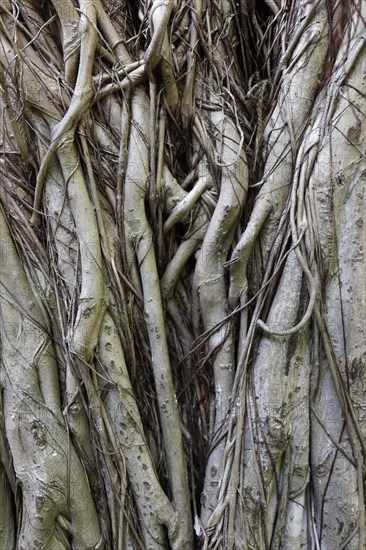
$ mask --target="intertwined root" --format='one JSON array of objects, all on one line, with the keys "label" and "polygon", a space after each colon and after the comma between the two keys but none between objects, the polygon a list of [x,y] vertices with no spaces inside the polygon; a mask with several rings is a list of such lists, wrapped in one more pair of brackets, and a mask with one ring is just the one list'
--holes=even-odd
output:
[{"label": "intertwined root", "polygon": [[363,136],[365,132],[363,84],[365,3],[295,1],[285,8],[278,0],[250,3],[155,0],[112,4],[105,0],[53,1],[41,6],[32,0],[2,2],[0,36],[1,142],[0,235],[4,257],[0,263],[1,379],[0,456],[0,532],[6,549],[156,548],[191,549],[195,540],[205,548],[280,548],[365,546],[364,469],[364,316],[359,310],[364,301],[364,198],[359,183],[364,181]]}]

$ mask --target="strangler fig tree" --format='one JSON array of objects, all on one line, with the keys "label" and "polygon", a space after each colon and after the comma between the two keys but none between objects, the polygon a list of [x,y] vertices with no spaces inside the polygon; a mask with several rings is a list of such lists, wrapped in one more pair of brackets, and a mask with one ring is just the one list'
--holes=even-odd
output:
[{"label": "strangler fig tree", "polygon": [[366,194],[366,3],[362,0],[49,0],[2,0],[0,12],[0,550],[259,549],[366,550],[365,486],[366,466]]}]

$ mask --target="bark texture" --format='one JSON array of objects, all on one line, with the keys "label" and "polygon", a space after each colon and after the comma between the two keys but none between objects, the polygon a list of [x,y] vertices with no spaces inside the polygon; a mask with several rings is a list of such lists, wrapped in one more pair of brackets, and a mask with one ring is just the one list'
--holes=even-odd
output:
[{"label": "bark texture", "polygon": [[365,478],[366,466],[366,200],[366,96],[366,3],[362,0],[299,0],[291,1],[113,0],[4,0],[0,6],[0,520],[1,550],[133,550],[137,549],[366,550]]}]

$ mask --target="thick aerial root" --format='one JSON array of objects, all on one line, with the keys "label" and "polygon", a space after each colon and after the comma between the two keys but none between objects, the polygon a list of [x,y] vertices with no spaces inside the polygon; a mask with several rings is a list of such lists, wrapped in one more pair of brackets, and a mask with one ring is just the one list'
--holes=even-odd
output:
[{"label": "thick aerial root", "polygon": [[79,27],[79,15],[71,0],[52,0],[52,4],[56,11],[62,27],[63,35],[63,53],[65,65],[65,80],[72,88],[75,84],[77,73],[80,42]]},{"label": "thick aerial root", "polygon": [[93,6],[86,0],[80,2],[81,13],[79,27],[79,32],[81,36],[79,68],[76,81],[74,92],[67,112],[61,121],[52,131],[50,147],[42,162],[38,173],[33,207],[34,211],[30,222],[34,224],[39,224],[39,214],[44,186],[50,162],[53,156],[62,144],[73,138],[78,122],[87,108],[93,96],[92,77],[93,62],[98,39],[96,31],[96,12]]},{"label": "thick aerial root", "polygon": [[[82,550],[98,547],[101,537],[97,515],[82,466],[71,444],[59,406],[51,396],[59,395],[58,378],[54,377],[49,387],[50,375],[55,369],[54,357],[42,314],[37,305],[25,275],[7,226],[5,218],[0,211],[0,233],[8,251],[6,266],[2,263],[0,267],[0,303],[2,346],[5,429],[13,459],[14,469],[23,494],[24,510],[18,545],[21,550],[62,548],[55,538],[54,528],[57,515],[61,513],[71,517],[71,534],[75,548]],[[46,548],[43,541],[48,541]]]},{"label": "thick aerial root", "polygon": [[151,5],[149,15],[151,27],[153,31],[151,42],[145,54],[145,64],[147,72],[150,75],[157,65],[161,58],[166,29],[174,3],[173,0],[154,0]]},{"label": "thick aerial root", "polygon": [[[317,89],[316,76],[321,74],[327,49],[327,21],[325,3],[317,7],[318,12],[315,17],[312,7],[307,7],[313,13],[307,24],[311,23],[309,31],[315,41],[313,48],[308,51],[309,37],[304,35],[302,30],[293,47],[293,59],[286,59],[290,66],[286,70],[279,93],[277,106],[270,119],[265,130],[265,136],[268,141],[269,151],[264,172],[263,183],[257,198],[249,223],[231,257],[231,281],[229,293],[230,304],[233,309],[237,306],[241,297],[246,300],[247,277],[246,272],[248,261],[254,245],[265,223],[263,239],[265,259],[267,258],[276,237],[278,222],[284,209],[293,175],[293,162],[299,135],[303,127]],[[311,295],[311,302],[306,319],[311,315],[314,298],[312,279],[310,277]],[[294,101],[302,90],[301,101]],[[298,156],[300,163],[303,157]],[[321,40],[317,40],[321,34]],[[266,325],[260,325],[266,329]],[[302,325],[295,330],[301,329]]]},{"label": "thick aerial root", "polygon": [[104,292],[104,277],[102,267],[102,256],[100,242],[100,235],[94,211],[93,205],[89,196],[76,148],[73,142],[72,134],[60,151],[59,158],[67,188],[67,192],[79,242],[81,271],[81,287],[79,300],[80,304],[75,322],[72,344],[73,350],[79,357],[89,360],[97,343],[102,319],[101,318],[106,307]]},{"label": "thick aerial root", "polygon": [[165,546],[163,525],[168,528],[169,538],[173,544],[177,531],[177,519],[173,508],[168,499],[162,490],[156,474],[152,458],[145,438],[144,431],[137,404],[133,392],[124,358],[124,354],[116,328],[110,315],[106,313],[99,339],[100,359],[103,369],[101,373],[101,386],[105,380],[107,395],[105,400],[109,415],[113,422],[116,440],[125,460],[128,477],[135,499],[146,549],[154,550],[157,544]]},{"label": "thick aerial root", "polygon": [[[202,315],[206,331],[220,325],[228,313],[223,305],[227,303],[227,292],[224,276],[224,266],[231,241],[246,197],[247,181],[247,170],[244,152],[237,158],[237,149],[232,144],[239,146],[240,137],[232,120],[226,118],[219,113],[214,113],[213,118],[222,136],[222,150],[221,154],[222,164],[228,167],[222,169],[221,190],[217,205],[202,245],[202,252],[196,265],[198,290],[202,309]],[[234,360],[233,336],[227,324],[209,336],[208,351],[213,354],[213,366],[215,382],[215,418],[214,425],[215,435],[206,470],[205,485],[203,493],[201,517],[204,526],[216,505],[223,468],[222,455],[222,444],[219,446],[217,439],[230,406],[230,400],[232,388]]]},{"label": "thick aerial root", "polygon": [[155,255],[152,243],[152,234],[146,217],[144,200],[148,191],[147,180],[149,157],[145,142],[139,130],[144,127],[147,136],[146,122],[149,118],[147,110],[148,106],[143,90],[138,89],[132,100],[132,120],[124,202],[124,213],[125,221],[136,249],[136,254],[139,265],[144,298],[144,311],[150,346],[152,364],[160,413],[160,418],[164,440],[164,446],[171,485],[175,500],[174,505],[181,522],[178,537],[181,548],[188,550],[191,546],[192,528],[190,519],[188,486],[180,423],[171,370],[165,330],[163,308]]}]

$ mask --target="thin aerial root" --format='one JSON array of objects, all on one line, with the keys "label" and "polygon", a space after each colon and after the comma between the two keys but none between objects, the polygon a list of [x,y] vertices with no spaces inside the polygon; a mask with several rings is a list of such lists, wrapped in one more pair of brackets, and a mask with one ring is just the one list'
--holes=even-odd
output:
[{"label": "thin aerial root", "polygon": [[303,318],[297,325],[290,329],[283,331],[277,331],[267,326],[262,320],[258,319],[257,324],[266,334],[271,335],[282,337],[290,336],[296,333],[305,328],[308,322],[312,315],[314,308],[317,293],[314,279],[313,278],[314,284],[311,284],[310,299],[308,306]]}]

